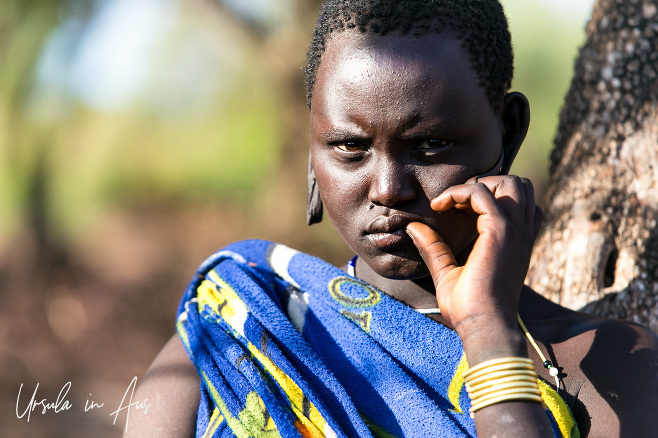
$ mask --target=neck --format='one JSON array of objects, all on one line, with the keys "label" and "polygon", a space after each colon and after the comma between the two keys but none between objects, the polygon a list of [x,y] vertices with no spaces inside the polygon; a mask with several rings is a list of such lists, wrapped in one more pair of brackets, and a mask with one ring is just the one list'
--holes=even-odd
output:
[{"label": "neck", "polygon": [[[357,277],[371,284],[395,299],[415,309],[432,309],[437,307],[436,295],[433,283],[429,275],[420,279],[410,280],[398,280],[386,278],[379,275],[375,272],[364,262],[358,257],[356,261],[355,272]],[[447,326],[442,316],[437,314],[429,316],[433,319]]]},{"label": "neck", "polygon": [[[432,278],[428,275],[422,278],[411,280],[397,280],[383,277],[373,271],[367,263],[363,262],[361,258],[357,257],[355,265],[355,276],[376,287],[388,295],[409,306],[415,309],[434,309],[437,307],[436,293]],[[471,251],[475,240],[470,244],[456,256],[457,261],[460,266],[464,265]],[[452,328],[440,314],[433,314],[428,316],[438,322],[450,328]]]}]

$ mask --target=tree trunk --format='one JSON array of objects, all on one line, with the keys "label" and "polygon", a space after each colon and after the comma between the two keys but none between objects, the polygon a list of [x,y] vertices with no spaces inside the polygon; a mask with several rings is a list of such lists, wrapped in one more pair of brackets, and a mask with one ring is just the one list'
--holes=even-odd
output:
[{"label": "tree trunk", "polygon": [[658,331],[658,180],[658,12],[655,0],[598,0],[594,7],[592,19],[587,27],[587,40],[576,61],[574,78],[563,108],[551,160],[550,177],[543,228],[535,247],[528,276],[529,284],[547,297],[568,307],[607,317],[626,318]]}]

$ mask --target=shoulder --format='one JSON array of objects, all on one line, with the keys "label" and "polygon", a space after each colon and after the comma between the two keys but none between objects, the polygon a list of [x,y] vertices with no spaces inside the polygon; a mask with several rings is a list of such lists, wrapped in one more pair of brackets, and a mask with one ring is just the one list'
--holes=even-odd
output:
[{"label": "shoulder", "polygon": [[579,370],[582,375],[582,384],[575,396],[580,403],[576,405],[574,414],[588,427],[590,436],[600,436],[608,434],[610,430],[619,430],[619,436],[651,436],[658,427],[658,419],[655,414],[658,410],[658,345],[655,334],[640,326],[626,321],[597,319],[588,322],[588,330],[574,339],[581,344]]},{"label": "shoulder", "polygon": [[132,415],[127,422],[124,437],[152,436],[169,437],[177,437],[194,436],[197,409],[199,405],[200,394],[199,390],[200,380],[194,366],[190,360],[178,336],[174,334],[163,348],[146,373],[135,394],[134,398],[148,404],[148,409],[143,414]]},{"label": "shoulder", "polygon": [[260,266],[260,267],[269,266],[276,268],[276,265],[287,264],[295,255],[304,253],[280,243],[266,240],[252,239],[230,243],[214,253],[203,262],[198,269],[197,274],[203,275],[222,262],[228,260],[232,260],[249,267]]},{"label": "shoulder", "polygon": [[[588,380],[593,381],[599,379],[605,380],[613,377],[617,380],[624,379],[625,375],[630,374],[631,368],[644,367],[653,362],[654,366],[658,365],[658,339],[655,334],[646,328],[628,321],[602,318],[573,311],[571,315],[560,318],[561,327],[555,330],[562,335],[560,339],[554,339],[555,344],[562,354],[569,354],[577,360],[580,369]],[[621,376],[620,371],[621,367],[627,369]]]},{"label": "shoulder", "polygon": [[658,427],[658,396],[658,338],[652,331],[628,321],[602,318],[565,309],[553,303],[544,303],[539,299],[531,298],[532,303],[544,307],[544,318],[540,317],[532,321],[531,330],[537,331],[537,338],[546,346],[549,353],[562,370],[566,389],[571,398],[574,416],[579,425],[583,436],[651,436]]},{"label": "shoulder", "polygon": [[566,344],[574,351],[581,351],[585,355],[593,358],[606,353],[625,351],[631,353],[640,348],[658,348],[658,338],[653,332],[642,326],[626,320],[604,318],[567,309],[547,299],[528,288],[522,298],[520,310],[522,316],[529,319],[527,325],[532,327],[538,332],[537,337],[543,341],[552,344]]}]

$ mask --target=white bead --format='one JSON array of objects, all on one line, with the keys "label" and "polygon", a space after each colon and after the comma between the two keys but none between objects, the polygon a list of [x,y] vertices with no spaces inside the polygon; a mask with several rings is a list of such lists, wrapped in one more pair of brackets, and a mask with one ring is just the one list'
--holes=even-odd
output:
[{"label": "white bead", "polygon": [[551,367],[549,370],[549,374],[553,377],[557,377],[559,373],[559,370],[555,367]]}]

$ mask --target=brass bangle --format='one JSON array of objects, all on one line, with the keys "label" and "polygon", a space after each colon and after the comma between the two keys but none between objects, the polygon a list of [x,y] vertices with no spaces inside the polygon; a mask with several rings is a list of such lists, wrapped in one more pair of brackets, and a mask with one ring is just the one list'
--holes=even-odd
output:
[{"label": "brass bangle", "polygon": [[473,400],[483,398],[490,394],[494,394],[502,392],[510,389],[529,390],[533,390],[540,394],[538,387],[537,381],[532,382],[526,381],[521,382],[510,382],[485,388],[480,389],[473,391],[468,391],[469,397]]},{"label": "brass bangle", "polygon": [[524,370],[519,370],[517,371],[511,370],[508,371],[491,373],[490,375],[484,375],[479,377],[475,379],[470,379],[466,382],[467,387],[476,387],[486,383],[494,384],[490,382],[497,382],[502,379],[506,379],[510,378],[515,379],[527,379],[535,381],[538,377],[536,371]]},{"label": "brass bangle", "polygon": [[507,389],[498,391],[483,395],[475,399],[473,403],[475,404],[479,404],[486,401],[500,397],[506,396],[523,395],[530,395],[542,397],[539,389],[527,388],[509,388]]},{"label": "brass bangle", "polygon": [[464,373],[465,377],[473,374],[482,369],[488,369],[493,366],[504,364],[511,364],[517,366],[524,364],[532,366],[534,370],[534,365],[531,359],[523,357],[503,357],[486,361],[474,366]]},{"label": "brass bangle", "polygon": [[[512,371],[526,370],[531,371],[535,371],[534,364],[530,363],[530,364],[524,362],[520,363],[511,363],[495,364],[482,368],[470,370],[464,374],[464,378],[470,380],[476,379],[481,376],[496,372],[514,370]],[[479,365],[487,364],[485,363]]]},{"label": "brass bangle", "polygon": [[538,377],[531,359],[520,357],[506,357],[483,362],[464,373],[465,386],[471,402],[471,415],[483,408],[495,404],[508,401],[527,401],[543,403],[538,384]]},{"label": "brass bangle", "polygon": [[486,401],[481,402],[477,404],[472,405],[471,410],[471,415],[483,408],[496,404],[509,401],[528,401],[543,404],[542,396],[531,394],[515,394],[513,395],[504,395],[492,398]]}]

